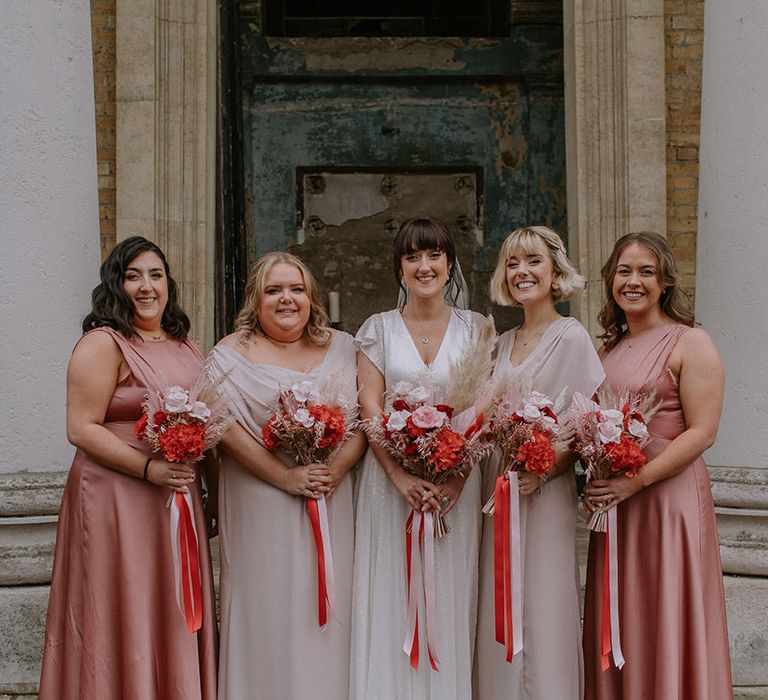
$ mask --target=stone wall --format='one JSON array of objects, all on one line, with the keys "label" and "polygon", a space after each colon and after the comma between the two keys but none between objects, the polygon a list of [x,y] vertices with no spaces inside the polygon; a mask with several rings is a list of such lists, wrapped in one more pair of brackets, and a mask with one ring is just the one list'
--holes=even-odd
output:
[{"label": "stone wall", "polygon": [[91,0],[91,28],[93,51],[94,94],[96,131],[101,255],[103,259],[116,244],[116,154],[115,141],[116,123],[115,75],[116,63],[115,0]]},{"label": "stone wall", "polygon": [[704,11],[704,0],[664,0],[665,15],[667,168],[667,231],[670,244],[678,260],[684,288],[690,293],[694,293],[696,247],[701,89]]}]

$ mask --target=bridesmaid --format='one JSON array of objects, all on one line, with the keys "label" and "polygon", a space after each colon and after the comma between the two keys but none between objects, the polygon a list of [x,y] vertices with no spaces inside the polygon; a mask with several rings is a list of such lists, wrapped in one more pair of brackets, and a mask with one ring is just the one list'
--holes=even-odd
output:
[{"label": "bridesmaid", "polygon": [[[67,437],[78,448],[71,466],[60,509],[39,694],[40,700],[118,700],[125,697],[152,700],[214,700],[216,693],[216,611],[205,519],[195,472],[189,467],[154,458],[148,445],[133,434],[147,391],[192,384],[204,362],[201,352],[188,338],[189,320],[177,303],[177,289],[162,251],[152,242],[136,235],[117,244],[100,268],[100,284],[93,290],[91,311],[83,321],[83,335],[74,350],[67,370]],[[198,535],[203,609],[202,628],[190,635],[175,598],[175,580],[167,501],[171,492],[191,492]]]},{"label": "bridesmaid", "polygon": [[[223,439],[224,452],[219,477],[219,525],[221,553],[221,649],[219,683],[219,700],[251,698],[338,700],[348,695],[349,642],[354,521],[350,470],[365,448],[363,435],[355,433],[327,465],[296,466],[286,454],[269,452],[263,445],[261,433],[281,390],[306,380],[321,390],[330,379],[338,384],[353,407],[356,403],[355,349],[350,335],[330,329],[315,281],[303,262],[288,253],[274,252],[263,256],[253,267],[246,286],[244,307],[236,319],[236,331],[219,342],[209,356],[208,369],[213,379],[221,379],[237,421]],[[318,626],[316,549],[304,499],[327,497],[335,580],[335,615],[323,633]]]},{"label": "bridesmaid", "polygon": [[626,662],[621,671],[612,666],[601,672],[600,642],[604,536],[591,533],[584,620],[584,650],[586,669],[586,698],[605,700],[619,698],[685,698],[689,700],[718,700],[731,697],[732,690],[721,564],[712,496],[707,471],[701,455],[715,441],[723,398],[723,367],[708,333],[695,327],[690,301],[679,285],[675,260],[664,238],[655,233],[630,233],[620,238],[602,271],[607,297],[599,318],[604,331],[602,357],[608,387],[655,393],[662,406],[647,427],[652,438],[644,449],[648,462],[633,479],[621,476],[605,481],[594,481],[586,487],[585,507],[590,511],[600,505],[617,505],[621,645]]},{"label": "bridesmaid", "polygon": [[[480,572],[480,589],[475,671],[475,696],[481,700],[506,700],[511,698],[576,700],[582,697],[583,684],[578,572],[575,537],[577,514],[577,498],[571,453],[559,453],[555,470],[546,483],[537,475],[523,471],[520,475],[521,548],[523,572],[523,649],[509,664],[505,660],[505,648],[495,640],[494,614],[493,517],[484,517]],[[568,407],[575,391],[592,396],[605,377],[588,333],[576,319],[559,316],[554,302],[568,299],[585,283],[567,257],[563,243],[554,231],[542,225],[514,230],[503,243],[490,287],[492,300],[504,306],[522,306],[524,323],[499,337],[494,379],[506,380],[544,394]],[[498,457],[493,457],[487,462],[484,483],[484,499],[491,497],[497,473]]]}]

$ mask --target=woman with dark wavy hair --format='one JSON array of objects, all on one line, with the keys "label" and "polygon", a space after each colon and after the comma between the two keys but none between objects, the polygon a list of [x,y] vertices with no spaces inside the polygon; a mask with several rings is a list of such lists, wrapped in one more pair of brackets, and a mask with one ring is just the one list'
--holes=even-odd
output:
[{"label": "woman with dark wavy hair", "polygon": [[601,670],[601,638],[605,535],[591,533],[584,618],[585,695],[586,699],[683,698],[687,700],[713,700],[731,697],[731,680],[721,564],[714,509],[707,469],[700,455],[715,441],[722,405],[724,380],[722,362],[707,332],[693,327],[693,314],[688,298],[680,286],[674,257],[665,239],[656,233],[640,232],[620,237],[603,270],[606,298],[599,320],[604,329],[602,356],[607,386],[615,392],[625,389],[642,393],[654,393],[661,406],[647,427],[651,438],[644,450],[647,462],[632,479],[625,475],[590,482],[585,489],[585,506],[588,512],[599,506],[617,506],[618,596],[621,650],[626,661],[620,670],[611,662],[606,670]]},{"label": "woman with dark wavy hair", "polygon": [[[133,430],[147,392],[174,385],[189,387],[202,367],[202,354],[188,338],[189,320],[176,302],[176,287],[161,249],[138,235],[119,242],[101,266],[101,283],[93,290],[92,309],[83,323],[84,334],[73,351],[67,373],[67,436],[77,449],[61,503],[46,629],[40,695],[41,700],[97,700],[131,698],[146,700],[216,700],[216,614],[205,518],[196,473],[189,467],[157,459]],[[167,501],[172,492],[191,492],[199,546],[198,553],[202,584],[202,628],[190,635],[178,606]]]}]

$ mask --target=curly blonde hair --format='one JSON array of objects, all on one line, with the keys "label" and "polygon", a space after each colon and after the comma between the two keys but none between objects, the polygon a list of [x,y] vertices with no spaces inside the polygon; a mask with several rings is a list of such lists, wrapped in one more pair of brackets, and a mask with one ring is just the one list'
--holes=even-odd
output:
[{"label": "curly blonde hair", "polygon": [[520,306],[509,289],[506,277],[506,264],[516,250],[521,249],[527,256],[535,253],[535,246],[537,242],[543,243],[552,260],[553,272],[552,294],[554,301],[567,300],[586,285],[586,280],[577,270],[568,258],[563,241],[555,231],[545,226],[530,226],[517,229],[508,235],[500,248],[496,266],[489,285],[491,299],[496,303],[503,306]]},{"label": "curly blonde hair", "polygon": [[658,263],[657,278],[664,288],[659,301],[663,313],[674,321],[692,327],[694,323],[694,315],[690,297],[680,286],[679,275],[675,258],[665,238],[654,232],[636,232],[626,234],[617,240],[610,256],[601,270],[604,283],[605,297],[604,304],[598,316],[598,320],[604,331],[599,337],[603,342],[606,350],[612,349],[627,332],[626,315],[613,297],[612,287],[621,254],[626,247],[633,243],[641,245],[653,254]]},{"label": "curly blonde hair", "polygon": [[259,323],[258,314],[267,276],[274,266],[281,263],[292,265],[300,271],[310,305],[310,313],[305,331],[309,339],[317,345],[324,346],[330,341],[332,334],[329,324],[329,319],[321,300],[319,287],[312,274],[303,261],[289,253],[276,251],[265,254],[253,265],[246,284],[244,304],[235,321],[235,330],[240,336],[242,343],[257,335],[262,336],[266,335]]}]

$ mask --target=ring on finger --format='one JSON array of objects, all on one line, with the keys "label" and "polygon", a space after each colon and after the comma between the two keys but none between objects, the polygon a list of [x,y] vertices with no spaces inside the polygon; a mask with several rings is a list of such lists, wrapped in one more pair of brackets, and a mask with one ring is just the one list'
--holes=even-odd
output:
[{"label": "ring on finger", "polygon": [[449,497],[447,495],[443,495],[440,502],[442,506],[446,506],[450,501]]},{"label": "ring on finger", "polygon": [[175,472],[171,472],[171,479],[176,479],[176,474]]}]

